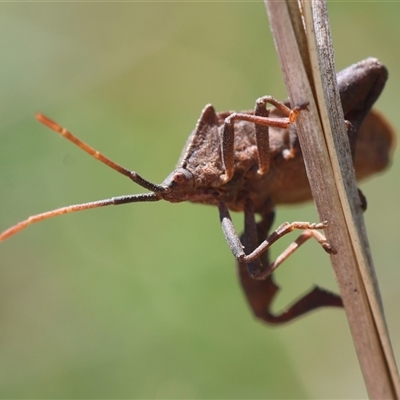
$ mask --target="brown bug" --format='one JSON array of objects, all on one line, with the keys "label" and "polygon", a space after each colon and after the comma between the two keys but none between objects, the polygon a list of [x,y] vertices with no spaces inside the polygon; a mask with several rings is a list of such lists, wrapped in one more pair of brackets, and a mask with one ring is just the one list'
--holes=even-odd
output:
[{"label": "brown bug", "polygon": [[[176,169],[160,184],[151,183],[136,173],[123,168],[81,141],[70,132],[41,114],[36,115],[39,121],[60,134],[94,157],[149,191],[150,193],[128,195],[87,203],[68,206],[32,216],[0,234],[0,240],[4,240],[33,223],[58,215],[93,208],[137,202],[147,202],[165,200],[173,203],[187,201],[218,206],[223,233],[238,262],[240,279],[249,302],[256,316],[270,323],[286,322],[319,306],[342,306],[340,297],[317,287],[280,315],[273,315],[270,311],[271,303],[278,289],[272,279],[272,272],[303,243],[310,238],[315,238],[327,252],[334,252],[319,230],[326,226],[326,222],[319,223],[297,222],[281,224],[273,233],[269,234],[273,222],[275,205],[297,203],[312,199],[294,123],[299,112],[306,112],[306,104],[290,108],[287,102],[283,104],[268,95],[257,100],[254,111],[217,113],[210,104],[204,108],[195,128],[187,141]],[[385,168],[389,161],[389,155],[393,142],[393,131],[380,115],[370,110],[383,88],[387,78],[387,69],[375,59],[370,58],[348,68],[337,75],[344,113],[349,127],[348,131],[357,177],[361,179]],[[268,257],[268,249],[276,240],[295,229],[305,230],[274,262],[270,263]],[[228,210],[244,212],[245,228],[241,238],[237,235]],[[261,215],[261,220],[256,224],[255,214]],[[267,104],[274,106],[271,110],[266,109]]]}]

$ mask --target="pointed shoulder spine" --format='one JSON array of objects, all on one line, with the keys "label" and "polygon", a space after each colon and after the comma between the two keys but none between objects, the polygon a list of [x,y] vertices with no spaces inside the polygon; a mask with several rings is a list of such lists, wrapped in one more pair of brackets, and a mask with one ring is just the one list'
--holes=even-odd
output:
[{"label": "pointed shoulder spine", "polygon": [[177,167],[185,168],[187,164],[187,161],[193,152],[195,148],[199,145],[199,141],[203,140],[207,134],[208,128],[214,126],[218,126],[218,117],[214,108],[211,104],[207,104],[203,109],[199,118],[196,124],[195,128],[189,137],[181,154]]}]

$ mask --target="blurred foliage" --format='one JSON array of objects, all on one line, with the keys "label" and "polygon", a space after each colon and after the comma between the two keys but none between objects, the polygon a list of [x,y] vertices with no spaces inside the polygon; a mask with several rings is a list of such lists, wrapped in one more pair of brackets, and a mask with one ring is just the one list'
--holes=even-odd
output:
[{"label": "blurred foliage", "polygon": [[[59,398],[360,398],[366,395],[343,311],[321,310],[283,327],[268,328],[252,318],[236,281],[233,258],[223,238],[215,208],[197,205],[153,203],[108,208],[58,218],[33,226],[0,246],[0,397]],[[141,191],[126,180],[35,122],[34,112],[43,112],[119,163],[158,183],[173,169],[182,148],[204,105],[210,102],[219,110],[252,108],[256,98],[264,94],[286,97],[263,3],[259,2],[177,2],[87,3],[67,2],[1,3],[0,136],[0,228],[4,228],[32,214],[65,205]],[[397,99],[400,92],[400,66],[398,48],[400,3],[330,2],[329,6],[338,70],[369,56],[376,56],[389,67],[390,80],[378,105],[396,127],[400,124]],[[388,172],[362,186],[369,203],[366,219],[395,352],[400,349],[400,322],[398,317],[399,239],[397,210],[399,191],[396,178],[399,168],[396,162]],[[284,288],[276,306],[283,306],[315,283],[336,290],[328,258],[315,243],[309,243],[277,272],[278,281]],[[277,220],[316,220],[312,205],[279,210]],[[274,246],[274,255],[288,243],[289,238]],[[241,216],[235,218],[241,230]]]}]

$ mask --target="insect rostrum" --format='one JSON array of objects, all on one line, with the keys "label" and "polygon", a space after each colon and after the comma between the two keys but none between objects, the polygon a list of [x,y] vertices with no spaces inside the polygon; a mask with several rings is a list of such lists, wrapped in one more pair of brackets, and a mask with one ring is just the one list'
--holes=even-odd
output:
[{"label": "insect rostrum", "polygon": [[[160,184],[151,183],[136,173],[120,166],[81,141],[68,131],[40,113],[36,118],[45,125],[63,136],[91,155],[151,192],[118,197],[64,207],[30,217],[0,234],[0,240],[4,240],[33,223],[58,215],[92,208],[129,203],[165,200],[173,203],[187,201],[217,206],[224,235],[238,263],[240,280],[250,305],[256,316],[270,323],[286,322],[310,310],[324,306],[342,306],[340,297],[317,287],[281,314],[275,315],[270,312],[271,303],[278,289],[272,279],[272,272],[303,243],[311,238],[315,238],[327,252],[335,252],[320,232],[326,225],[326,221],[319,223],[298,222],[281,224],[274,232],[270,233],[276,205],[298,203],[312,199],[294,122],[298,114],[307,111],[307,104],[291,106],[287,103],[281,103],[267,95],[257,100],[254,111],[217,113],[211,105],[205,106],[194,130],[187,141],[176,169]],[[370,109],[379,96],[387,79],[387,70],[378,60],[370,58],[351,66],[337,75],[343,109],[348,128],[350,146],[353,152],[356,177],[361,179],[382,170],[388,165],[393,139],[393,131],[381,115]],[[269,263],[268,250],[271,244],[294,229],[304,230],[299,237],[273,262]],[[229,210],[244,212],[244,234],[239,238],[231,221]],[[256,223],[255,214],[262,218]],[[269,111],[267,105],[274,106]]]}]

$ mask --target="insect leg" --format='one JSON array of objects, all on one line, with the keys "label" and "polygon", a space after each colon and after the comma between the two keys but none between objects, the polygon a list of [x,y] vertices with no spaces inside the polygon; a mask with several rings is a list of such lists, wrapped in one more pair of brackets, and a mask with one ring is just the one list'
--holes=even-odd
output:
[{"label": "insect leg", "polygon": [[[270,162],[269,133],[269,125],[265,124],[255,123],[256,143],[257,143],[259,167],[257,173],[260,175],[264,175],[269,172]],[[256,100],[254,115],[264,117],[267,121],[269,118],[269,111],[266,106],[270,104],[287,116],[290,124],[294,122],[300,110],[307,106],[296,107],[292,110],[283,103],[270,96],[264,96]],[[286,120],[285,116],[283,119]]]},{"label": "insect leg", "polygon": [[[273,232],[261,242],[259,242],[258,246],[248,254],[245,253],[243,244],[237,234],[230,216],[229,211],[224,202],[220,202],[219,207],[220,218],[221,224],[225,237],[232,252],[238,261],[249,264],[258,258],[275,242],[280,238],[296,229],[305,230],[317,230],[325,228],[327,223],[291,222],[293,223],[286,222],[282,224]],[[331,253],[335,252],[323,236],[311,234],[311,237],[315,238],[327,252]],[[252,212],[249,207],[250,201],[248,201],[248,204],[245,210],[245,220],[246,228],[249,223]],[[254,237],[251,233],[248,237]],[[309,234],[305,234],[304,239],[307,235]]]},{"label": "insect leg", "polygon": [[[278,285],[274,282],[272,272],[263,280],[256,280],[251,277],[249,273],[249,264],[238,262],[238,273],[242,288],[249,304],[255,316],[267,323],[272,324],[279,324],[291,321],[299,316],[317,308],[326,306],[341,307],[343,302],[339,296],[324,289],[316,286],[309,292],[289,306],[285,308],[283,312],[276,314],[271,311],[272,304],[280,289]],[[253,245],[255,247],[266,239],[273,222],[274,216],[274,211],[270,210],[256,226],[256,233],[258,236],[258,241]],[[245,251],[252,251],[254,247],[247,247],[252,240],[254,232],[250,233],[246,232],[240,237],[245,245]],[[258,258],[258,264],[269,265],[269,251],[267,250]],[[254,265],[257,261],[253,261]]]},{"label": "insect leg", "polygon": [[[256,128],[257,142],[259,154],[259,173],[264,174],[268,171],[269,165],[269,150],[268,131],[258,127],[269,127],[286,128],[293,123],[302,109],[306,108],[306,105],[295,107],[292,110],[282,103],[269,96],[266,96],[256,101],[255,114],[243,113],[232,113],[225,119],[222,131],[222,141],[221,146],[222,156],[225,172],[221,177],[221,184],[228,182],[232,177],[234,173],[234,122],[238,120],[251,122],[255,124]],[[284,113],[288,117],[269,117],[268,112],[265,106],[268,103],[272,104]]]},{"label": "insect leg", "polygon": [[[255,128],[256,140],[258,152],[258,169],[257,173],[260,175],[264,175],[269,171],[270,165],[270,156],[269,133],[269,127],[258,124],[255,124]],[[268,118],[269,116],[269,111],[266,107],[269,97],[263,97],[256,100],[254,115],[260,116]]]}]

